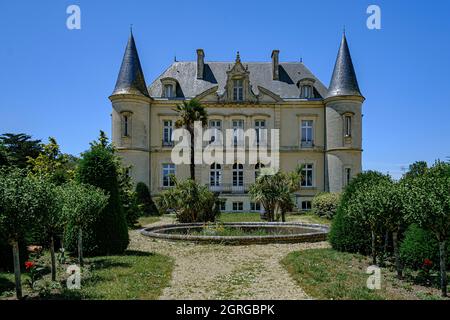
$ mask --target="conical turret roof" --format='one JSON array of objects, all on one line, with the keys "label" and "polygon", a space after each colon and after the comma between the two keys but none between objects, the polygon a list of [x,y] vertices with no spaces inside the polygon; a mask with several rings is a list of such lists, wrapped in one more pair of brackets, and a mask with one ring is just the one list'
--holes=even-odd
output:
[{"label": "conical turret roof", "polygon": [[362,96],[359,87],[348,46],[346,37],[344,32],[342,39],[336,61],[332,77],[328,91],[327,97],[342,96]]},{"label": "conical turret roof", "polygon": [[121,94],[140,95],[144,96],[149,97],[149,95],[144,77],[135,43],[134,38],[131,31],[130,35],[120,69],[115,88],[112,95]]}]

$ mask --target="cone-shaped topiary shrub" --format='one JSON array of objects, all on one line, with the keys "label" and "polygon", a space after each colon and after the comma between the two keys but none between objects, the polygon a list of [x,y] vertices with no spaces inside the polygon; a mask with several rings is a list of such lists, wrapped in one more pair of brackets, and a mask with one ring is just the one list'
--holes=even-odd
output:
[{"label": "cone-shaped topiary shrub", "polygon": [[139,182],[136,186],[136,195],[138,204],[141,208],[142,214],[146,216],[156,215],[160,215],[160,214],[150,194],[149,189],[145,183],[141,182]]}]

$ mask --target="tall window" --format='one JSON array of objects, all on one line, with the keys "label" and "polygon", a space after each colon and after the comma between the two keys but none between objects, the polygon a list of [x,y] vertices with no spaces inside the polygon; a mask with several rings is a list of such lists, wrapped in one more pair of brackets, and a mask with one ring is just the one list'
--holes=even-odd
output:
[{"label": "tall window", "polygon": [[243,211],[243,202],[234,202],[232,203],[233,209],[233,211]]},{"label": "tall window", "polygon": [[345,120],[344,118],[345,124],[345,136],[347,137],[351,137],[352,131],[352,117],[350,116],[345,116]]},{"label": "tall window", "polygon": [[171,175],[175,175],[175,164],[163,164],[162,167],[162,183],[163,187],[170,187],[174,186],[174,182],[170,178]]},{"label": "tall window", "polygon": [[169,84],[168,84],[164,86],[164,93],[166,98],[170,98],[174,96],[174,94],[173,85]]},{"label": "tall window", "polygon": [[266,121],[264,120],[255,120],[255,121],[256,141],[258,145],[262,142],[262,143],[266,142],[264,140],[265,137],[262,134],[262,133],[261,129],[266,129]]},{"label": "tall window", "polygon": [[261,173],[261,169],[265,167],[265,165],[258,162],[255,166],[255,182],[256,180],[259,176]]},{"label": "tall window", "polygon": [[243,165],[239,163],[240,164],[236,163],[233,166],[233,186],[243,186]]},{"label": "tall window", "polygon": [[348,185],[350,183],[351,177],[351,168],[345,168],[345,185]]},{"label": "tall window", "polygon": [[253,211],[261,211],[261,206],[260,202],[250,202],[250,210]]},{"label": "tall window", "polygon": [[243,101],[243,80],[241,79],[236,79],[234,80],[233,81],[233,100],[236,101]]},{"label": "tall window", "polygon": [[129,117],[128,115],[124,115],[123,118],[124,126],[124,130],[123,135],[127,137],[128,135],[129,137]]},{"label": "tall window", "polygon": [[217,138],[218,133],[221,129],[221,121],[219,120],[210,120],[209,122],[209,126],[212,131],[210,139],[210,143],[215,142]]},{"label": "tall window", "polygon": [[221,175],[222,177],[221,165],[216,163],[212,163],[210,167],[210,186],[220,186],[221,184]]},{"label": "tall window", "polygon": [[313,90],[312,86],[308,85],[303,85],[301,88],[301,94],[302,98],[312,98],[312,94]]},{"label": "tall window", "polygon": [[302,120],[301,125],[301,145],[305,147],[306,146],[312,146],[313,142],[313,120]]},{"label": "tall window", "polygon": [[232,120],[233,137],[234,145],[242,144],[243,142],[243,134],[244,124],[244,120],[238,119],[236,120]]},{"label": "tall window", "polygon": [[173,136],[172,138],[173,132],[173,124],[172,120],[164,120],[163,123],[163,145],[172,145],[173,143]]},{"label": "tall window", "polygon": [[305,164],[303,167],[303,171],[302,169],[303,175],[301,185],[301,186],[306,187],[312,187],[313,185],[313,164]]},{"label": "tall window", "polygon": [[310,211],[312,207],[311,201],[302,201],[301,203],[301,207],[302,211]]}]

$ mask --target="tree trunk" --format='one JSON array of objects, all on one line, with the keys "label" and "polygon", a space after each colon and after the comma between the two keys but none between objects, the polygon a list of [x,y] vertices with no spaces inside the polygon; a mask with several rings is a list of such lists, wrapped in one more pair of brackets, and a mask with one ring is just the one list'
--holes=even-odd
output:
[{"label": "tree trunk", "polygon": [[441,287],[441,293],[443,297],[447,297],[447,284],[446,263],[447,261],[446,256],[446,241],[444,240],[439,242],[440,260],[440,271],[441,277],[440,281]]},{"label": "tree trunk", "polygon": [[281,214],[282,222],[286,222],[285,215],[285,211],[283,210],[281,210]]},{"label": "tree trunk", "polygon": [[195,180],[195,152],[194,145],[195,139],[194,134],[194,130],[189,130],[190,134],[191,145],[190,146],[191,151],[190,158],[190,177],[194,182]]},{"label": "tree trunk", "polygon": [[371,233],[372,251],[372,259],[373,265],[377,265],[377,261],[376,244],[376,237],[375,232],[373,229]]},{"label": "tree trunk", "polygon": [[80,227],[78,237],[78,258],[80,266],[83,266],[83,260],[82,243],[82,230]]},{"label": "tree trunk", "polygon": [[61,261],[64,261],[65,255],[64,239],[64,233],[60,238],[60,245],[62,250],[61,251]]},{"label": "tree trunk", "polygon": [[398,230],[394,232],[393,233],[393,245],[395,261],[397,273],[397,277],[398,279],[402,279],[403,278],[402,273],[402,264],[400,258],[399,248],[398,241]]},{"label": "tree trunk", "polygon": [[54,242],[54,237],[52,234],[51,239],[50,247],[51,261],[51,277],[52,281],[56,281],[56,265],[55,256],[55,252],[54,247],[55,249]]},{"label": "tree trunk", "polygon": [[11,243],[13,250],[14,271],[15,275],[15,279],[16,295],[17,299],[22,299],[22,290],[21,279],[20,260],[19,249],[19,245],[17,240],[13,240]]}]

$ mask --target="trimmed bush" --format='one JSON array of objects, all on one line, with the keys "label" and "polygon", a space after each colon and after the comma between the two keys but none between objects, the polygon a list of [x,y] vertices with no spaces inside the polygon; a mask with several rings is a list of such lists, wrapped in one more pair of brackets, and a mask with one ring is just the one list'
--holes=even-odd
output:
[{"label": "trimmed bush", "polygon": [[[109,148],[101,144],[93,145],[90,150],[83,154],[75,173],[75,177],[78,182],[92,185],[106,191],[109,196],[109,200],[107,206],[100,212],[99,216],[93,224],[83,230],[83,246],[84,254],[89,255],[98,255],[119,254],[124,252],[127,247],[129,242],[128,229],[119,193],[118,175],[117,162],[113,151]],[[78,230],[69,225],[66,231],[66,245],[68,250],[74,252],[76,249]]]},{"label": "trimmed bush", "polygon": [[160,214],[150,194],[149,189],[145,183],[141,182],[138,182],[136,186],[135,193],[136,191],[137,202],[138,204],[141,208],[142,214],[145,216],[149,216],[160,215]]},{"label": "trimmed bush", "polygon": [[336,212],[340,199],[340,193],[321,193],[314,197],[312,201],[312,212],[320,217],[324,217],[329,219],[333,218]]},{"label": "trimmed bush", "polygon": [[371,252],[371,242],[370,227],[366,222],[350,216],[349,207],[350,202],[360,188],[365,188],[382,180],[387,178],[386,176],[378,172],[372,171],[367,171],[361,173],[354,177],[346,188],[343,193],[334,218],[333,218],[329,236],[329,240],[333,248],[340,251],[344,251],[354,253],[360,253],[366,255]]},{"label": "trimmed bush", "polygon": [[[405,266],[415,270],[422,268],[425,259],[431,260],[433,264],[432,268],[439,271],[439,244],[436,237],[434,234],[417,226],[414,224],[409,226],[405,233],[403,242],[401,243],[400,250],[400,256]],[[447,265],[450,266],[450,246],[447,245]]]}]

